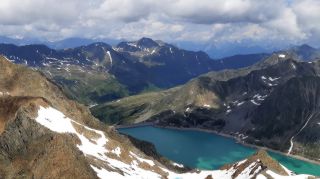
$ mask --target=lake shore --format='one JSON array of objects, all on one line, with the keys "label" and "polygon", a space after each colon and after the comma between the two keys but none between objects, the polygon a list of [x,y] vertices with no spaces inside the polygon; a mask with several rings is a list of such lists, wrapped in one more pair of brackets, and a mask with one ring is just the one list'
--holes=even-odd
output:
[{"label": "lake shore", "polygon": [[152,123],[139,123],[140,124],[114,126],[117,129],[136,128],[139,127],[150,126],[160,128],[168,129],[172,129],[186,131],[196,131],[209,133],[225,137],[230,138],[234,140],[238,143],[244,146],[250,147],[251,148],[260,149],[284,155],[297,159],[311,163],[315,164],[320,165],[320,161],[317,161],[310,159],[297,155],[288,154],[280,151],[265,147],[255,145],[243,142],[241,139],[233,135],[222,133],[217,132],[212,130],[207,129],[195,128],[185,128],[179,127],[165,126],[161,126],[155,125]]},{"label": "lake shore", "polygon": [[126,125],[120,125],[112,126],[116,129],[120,129],[133,128],[146,126],[150,126],[157,127],[151,122],[144,122],[146,123],[141,123]]}]

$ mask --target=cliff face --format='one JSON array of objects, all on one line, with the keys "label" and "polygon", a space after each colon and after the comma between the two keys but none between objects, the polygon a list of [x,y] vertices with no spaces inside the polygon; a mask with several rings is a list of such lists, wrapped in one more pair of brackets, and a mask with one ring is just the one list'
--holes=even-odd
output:
[{"label": "cliff face", "polygon": [[319,127],[319,109],[320,79],[319,77],[309,76],[303,76],[305,77],[293,78],[275,90],[254,112],[252,118],[252,122],[256,127],[255,129],[248,132],[267,146],[272,146],[284,151],[288,150],[289,141],[293,141],[297,145],[291,148],[290,152],[304,155],[315,159],[319,157],[320,150],[316,147],[320,138]]}]

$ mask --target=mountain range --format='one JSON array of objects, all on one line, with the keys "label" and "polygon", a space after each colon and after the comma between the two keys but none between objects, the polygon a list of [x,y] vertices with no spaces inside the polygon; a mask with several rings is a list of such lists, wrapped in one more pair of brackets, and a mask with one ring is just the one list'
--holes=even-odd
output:
[{"label": "mountain range", "polygon": [[265,57],[267,54],[256,54],[235,56],[219,60],[212,60],[205,52],[196,52],[180,49],[172,45],[146,38],[132,42],[122,42],[114,47],[104,43],[94,43],[89,45],[59,50],[51,49],[44,45],[33,45],[19,46],[7,44],[0,44],[0,53],[4,55],[13,62],[19,64],[24,64],[33,68],[40,69],[43,73],[62,87],[69,97],[88,105],[105,102],[126,96],[143,92],[169,88],[178,85],[182,84],[199,75],[214,70],[219,70],[229,68],[238,68],[247,66]]},{"label": "mountain range", "polygon": [[[19,46],[7,44],[0,44],[0,53],[4,55],[13,62],[19,64],[23,64],[40,70],[48,77],[63,88],[67,96],[80,102],[87,105],[94,105],[132,95],[150,91],[155,91],[169,88],[186,83],[189,80],[207,72],[228,69],[236,69],[249,66],[269,56],[271,54],[260,54],[238,55],[215,60],[210,58],[206,53],[200,51],[196,52],[178,48],[173,45],[165,43],[161,41],[155,41],[149,38],[141,38],[140,40],[129,42],[121,42],[114,47],[104,43],[95,43],[83,46],[58,50],[50,48],[44,45],[31,45]],[[304,59],[312,60],[319,57],[319,50],[313,48],[309,46],[306,45],[297,47],[286,51]]]},{"label": "mountain range", "polygon": [[57,86],[52,80],[47,78],[41,71],[12,63],[6,57],[0,56],[0,63],[0,164],[0,178],[7,178],[134,178],[257,178],[276,178],[285,176],[289,178],[306,177],[313,177],[306,175],[296,175],[268,156],[266,152],[260,151],[248,158],[213,171],[202,171],[182,166],[160,156],[151,144],[118,134],[113,127],[108,127],[92,116],[88,108],[67,98],[61,87]]},{"label": "mountain range", "polygon": [[[240,42],[226,42],[217,44],[209,42],[203,43],[197,43],[190,41],[183,41],[173,41],[170,43],[179,48],[184,49],[191,51],[203,51],[208,54],[211,58],[215,59],[219,59],[227,57],[236,55],[257,54],[265,53],[266,54],[272,53],[274,51],[278,51],[281,49],[285,49],[296,48],[304,45],[291,45],[277,44],[279,45],[270,44],[258,45],[254,42],[249,40],[245,40]],[[28,38],[14,37],[0,36],[0,42],[7,44],[13,44],[19,46],[29,45],[36,44],[44,44],[50,48],[55,49],[75,48],[81,46],[86,46],[93,43],[102,42],[115,46],[120,43],[127,41],[123,39],[101,38],[94,38],[72,37],[64,39],[54,41],[41,39],[37,38]]]}]

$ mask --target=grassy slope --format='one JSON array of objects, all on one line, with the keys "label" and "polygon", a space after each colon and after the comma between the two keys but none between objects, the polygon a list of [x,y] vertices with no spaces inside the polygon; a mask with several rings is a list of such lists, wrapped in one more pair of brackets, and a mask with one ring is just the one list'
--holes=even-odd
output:
[{"label": "grassy slope", "polygon": [[74,99],[81,103],[88,105],[100,102],[110,101],[110,100],[123,97],[128,96],[128,92],[125,87],[118,82],[114,77],[109,75],[106,73],[99,72],[94,70],[89,71],[85,71],[79,67],[73,66],[68,66],[67,69],[47,68],[42,69],[43,72],[61,86],[62,86],[66,94],[72,99]]},{"label": "grassy slope", "polygon": [[141,122],[146,120],[153,116],[162,112],[170,110],[177,112],[183,112],[186,110],[186,106],[196,106],[201,107],[206,105],[210,105],[213,108],[217,109],[221,107],[221,103],[220,98],[213,92],[205,89],[198,86],[199,80],[192,80],[186,85],[159,92],[153,92],[127,97],[120,100],[105,103],[97,106],[91,109],[92,114],[99,119],[104,122],[108,124],[128,124]]}]

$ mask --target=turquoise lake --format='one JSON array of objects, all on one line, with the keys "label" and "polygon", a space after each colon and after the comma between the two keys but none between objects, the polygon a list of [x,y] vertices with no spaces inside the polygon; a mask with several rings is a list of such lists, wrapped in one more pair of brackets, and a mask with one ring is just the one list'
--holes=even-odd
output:
[{"label": "turquoise lake", "polygon": [[[238,144],[235,140],[210,133],[197,131],[186,131],[182,130],[158,128],[150,126],[145,126],[141,127],[119,129],[119,132],[130,135],[130,136],[153,143],[160,154],[174,161],[194,168],[205,169],[217,169],[225,164],[235,162],[243,159],[255,153],[256,149]],[[268,152],[271,156],[289,169],[299,174],[310,174],[320,176],[320,165],[318,165],[296,159],[283,155],[271,152]]]}]

